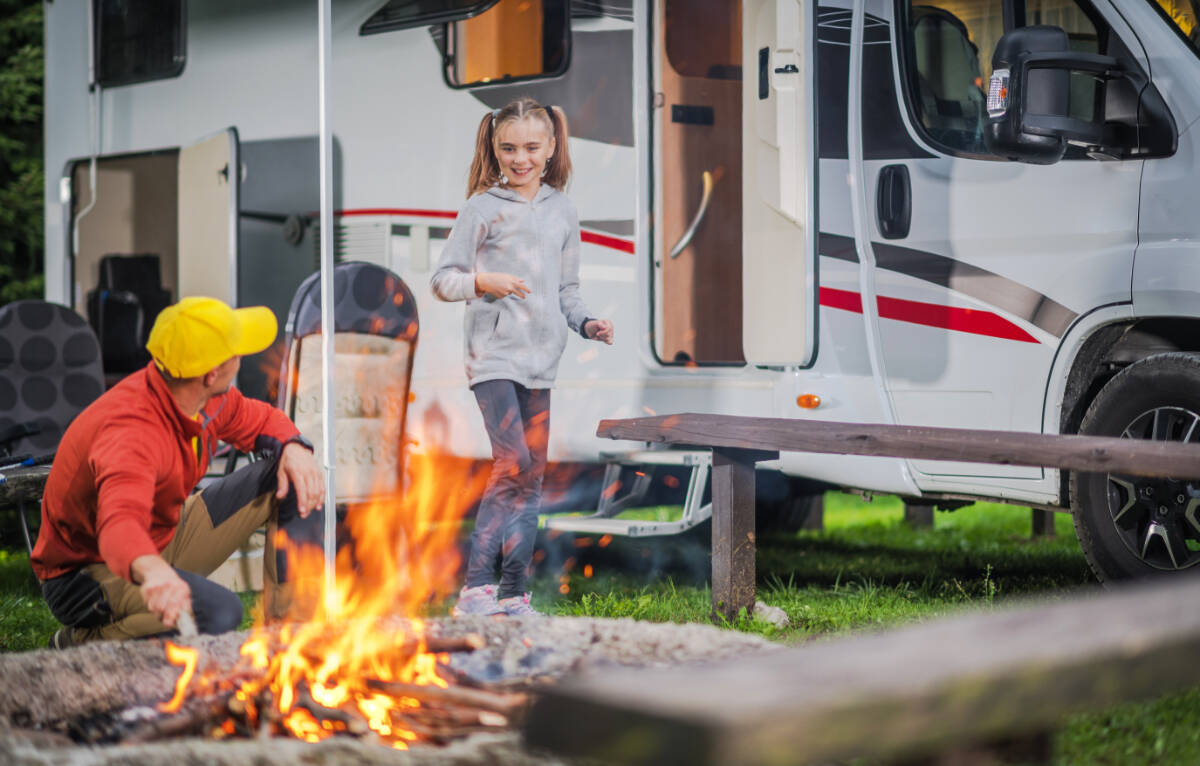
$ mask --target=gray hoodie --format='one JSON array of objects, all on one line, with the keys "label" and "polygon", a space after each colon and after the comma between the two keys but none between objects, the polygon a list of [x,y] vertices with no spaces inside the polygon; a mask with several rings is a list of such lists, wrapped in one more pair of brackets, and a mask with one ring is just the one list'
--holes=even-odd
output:
[{"label": "gray hoodie", "polygon": [[[527,201],[513,190],[495,187],[471,197],[461,209],[430,281],[434,295],[444,301],[465,300],[465,363],[469,386],[493,379],[509,379],[529,388],[551,388],[567,338],[567,327],[578,333],[590,315],[579,294],[580,236],[577,211],[568,197],[543,183],[533,201]],[[476,272],[510,273],[523,280],[532,292],[523,299],[511,295],[502,299],[475,295],[474,281]]]}]

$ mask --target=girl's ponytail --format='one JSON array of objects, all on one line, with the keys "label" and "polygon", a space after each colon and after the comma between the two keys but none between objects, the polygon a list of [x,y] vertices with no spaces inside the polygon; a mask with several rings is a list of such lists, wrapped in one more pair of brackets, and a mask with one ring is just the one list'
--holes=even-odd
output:
[{"label": "girl's ponytail", "polygon": [[495,118],[493,112],[488,112],[483,117],[478,127],[474,154],[470,170],[467,191],[468,198],[477,193],[484,191],[499,182],[501,173],[494,154],[493,146],[494,124]]},{"label": "girl's ponytail", "polygon": [[548,162],[543,182],[559,191],[563,191],[569,182],[572,169],[572,165],[568,148],[568,127],[566,117],[562,109],[556,106],[544,108],[551,126],[556,146],[553,155]]}]

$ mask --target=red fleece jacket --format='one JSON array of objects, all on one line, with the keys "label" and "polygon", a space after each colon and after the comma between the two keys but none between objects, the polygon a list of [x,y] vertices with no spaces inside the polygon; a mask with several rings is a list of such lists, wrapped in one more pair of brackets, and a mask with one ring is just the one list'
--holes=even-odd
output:
[{"label": "red fleece jacket", "polygon": [[[207,470],[211,453],[220,439],[242,450],[279,448],[299,433],[285,414],[263,402],[247,398],[235,389],[207,403],[198,422],[181,413],[153,362],[143,370],[131,375],[87,407],[69,426],[60,444],[44,490],[41,528],[31,561],[35,574],[43,581],[100,561],[124,579],[131,580],[130,565],[138,556],[159,554],[172,539],[178,525],[183,502]],[[199,458],[191,440],[199,437]]]}]

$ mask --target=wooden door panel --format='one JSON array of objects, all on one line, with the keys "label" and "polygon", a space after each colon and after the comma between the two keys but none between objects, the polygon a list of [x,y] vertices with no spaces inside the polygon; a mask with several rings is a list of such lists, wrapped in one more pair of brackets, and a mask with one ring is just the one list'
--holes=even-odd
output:
[{"label": "wooden door panel", "polygon": [[[665,362],[742,362],[741,339],[742,142],[741,137],[740,4],[710,0],[674,0],[660,6],[659,41],[662,102],[660,124],[662,254],[662,354]],[[689,245],[673,258],[668,254],[688,228],[701,205],[704,172],[712,173],[713,183],[707,210]],[[730,24],[719,23],[727,15]]]}]

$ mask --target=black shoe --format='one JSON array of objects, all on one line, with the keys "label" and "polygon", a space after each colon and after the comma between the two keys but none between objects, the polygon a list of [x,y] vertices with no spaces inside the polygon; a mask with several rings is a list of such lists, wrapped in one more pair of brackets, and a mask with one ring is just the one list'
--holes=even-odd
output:
[{"label": "black shoe", "polygon": [[50,649],[63,650],[77,645],[74,639],[74,628],[64,626],[58,629],[52,636],[49,641],[48,645]]}]

